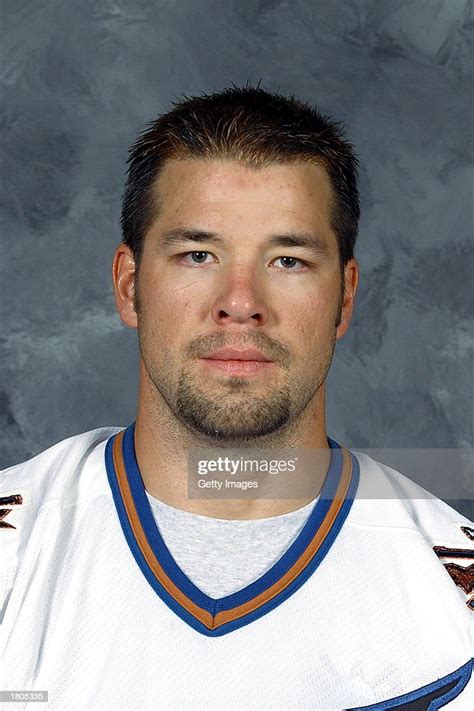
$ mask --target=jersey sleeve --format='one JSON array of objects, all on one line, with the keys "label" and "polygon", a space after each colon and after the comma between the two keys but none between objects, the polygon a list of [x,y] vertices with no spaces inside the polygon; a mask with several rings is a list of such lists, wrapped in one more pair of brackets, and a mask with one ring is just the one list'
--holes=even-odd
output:
[{"label": "jersey sleeve", "polygon": [[0,472],[0,544],[1,551],[0,558],[1,564],[0,587],[0,623],[3,621],[17,572],[20,556],[25,543],[25,532],[28,526],[28,516],[31,509],[30,488],[25,480],[25,473],[19,465]]},{"label": "jersey sleeve", "polygon": [[455,584],[462,599],[470,610],[474,612],[474,524],[466,517],[438,498],[432,495],[407,477],[389,467],[382,465],[410,516],[447,573]]},{"label": "jersey sleeve", "polygon": [[[87,458],[94,452],[97,445],[103,442],[121,428],[99,428],[61,441],[30,459],[0,472],[0,620],[5,619],[13,587],[21,569],[21,562],[24,558],[26,547],[29,555],[40,555],[41,547],[45,545],[38,522],[42,507],[53,502],[59,507],[63,501],[70,502],[82,494],[80,472]],[[87,482],[86,489],[91,492],[93,486],[102,486],[94,468],[91,482]]]}]

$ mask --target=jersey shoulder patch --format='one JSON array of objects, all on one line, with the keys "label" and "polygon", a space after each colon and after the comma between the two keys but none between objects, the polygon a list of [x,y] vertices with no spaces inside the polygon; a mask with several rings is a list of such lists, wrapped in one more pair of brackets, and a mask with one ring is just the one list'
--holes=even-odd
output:
[{"label": "jersey shoulder patch", "polygon": [[[433,550],[443,564],[446,570],[454,582],[466,596],[466,603],[469,608],[474,611],[474,527],[469,526],[462,522],[457,522],[456,526],[459,530],[460,534],[459,539],[459,545],[450,543],[449,545],[437,545],[433,546]],[[460,537],[464,535],[464,540]]]}]

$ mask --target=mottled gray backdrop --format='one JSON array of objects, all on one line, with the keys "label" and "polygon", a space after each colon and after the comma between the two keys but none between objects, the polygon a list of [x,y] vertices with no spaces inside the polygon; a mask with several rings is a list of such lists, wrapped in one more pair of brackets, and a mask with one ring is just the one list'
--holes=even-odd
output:
[{"label": "mottled gray backdrop", "polygon": [[[329,379],[328,434],[350,447],[472,448],[473,403],[472,262],[472,175],[469,171],[469,123],[472,104],[471,6],[466,0],[135,0],[1,0],[2,107],[1,272],[2,331],[1,466],[7,466],[32,455],[63,438],[102,425],[125,425],[134,419],[137,383],[136,332],[125,330],[114,310],[110,274],[111,257],[119,238],[119,208],[128,145],[148,121],[167,109],[175,97],[261,80],[263,88],[298,95],[344,123],[361,159],[362,222],[357,253],[362,272],[356,316],[349,334],[339,343]],[[472,511],[466,489],[458,508]]]}]

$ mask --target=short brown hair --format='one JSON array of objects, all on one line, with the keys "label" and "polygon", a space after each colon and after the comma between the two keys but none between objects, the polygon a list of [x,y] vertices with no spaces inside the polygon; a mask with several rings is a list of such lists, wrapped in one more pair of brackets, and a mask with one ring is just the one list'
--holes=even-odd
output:
[{"label": "short brown hair", "polygon": [[131,249],[138,267],[141,255],[143,239],[157,216],[157,204],[153,192],[157,179],[166,160],[177,158],[230,158],[258,167],[278,162],[306,161],[323,165],[328,173],[334,193],[334,203],[332,207],[332,226],[338,238],[341,266],[345,265],[354,255],[360,212],[358,185],[358,161],[352,145],[345,138],[340,124],[321,114],[314,108],[293,96],[288,97],[250,86],[239,88],[234,85],[219,92],[193,97],[185,97],[173,104],[173,108],[150,123],[133,144],[129,151],[127,180],[122,200],[121,222],[123,241]]}]

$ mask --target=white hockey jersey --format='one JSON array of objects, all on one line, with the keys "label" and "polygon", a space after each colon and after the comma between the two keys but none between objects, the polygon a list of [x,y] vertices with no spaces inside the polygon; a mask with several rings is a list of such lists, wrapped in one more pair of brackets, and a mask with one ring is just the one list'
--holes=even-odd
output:
[{"label": "white hockey jersey", "polygon": [[[35,703],[35,711],[42,709],[380,709],[472,711],[474,707],[472,630],[474,531],[471,523],[440,500],[426,497],[426,492],[399,473],[361,453],[348,451],[330,439],[331,462],[320,496],[300,533],[276,564],[252,584],[217,600],[199,590],[178,566],[166,546],[153,517],[135,457],[133,425],[125,430],[103,428],[65,440],[28,461],[3,471],[0,481],[1,592],[2,690],[48,691],[48,701]],[[382,479],[393,496],[378,500],[363,495]],[[7,703],[7,711],[27,708],[20,695],[18,703]]]}]

